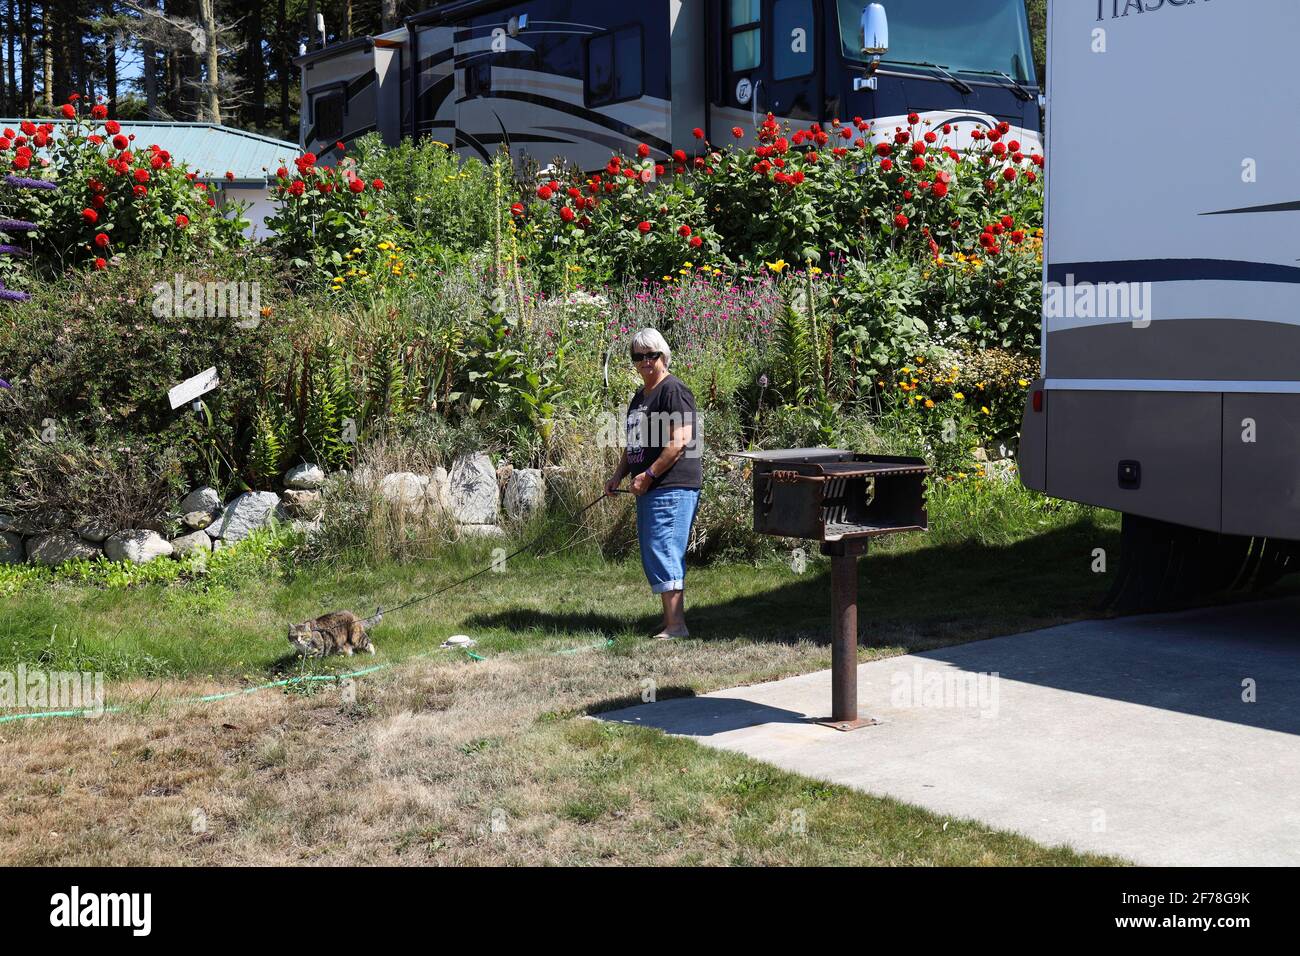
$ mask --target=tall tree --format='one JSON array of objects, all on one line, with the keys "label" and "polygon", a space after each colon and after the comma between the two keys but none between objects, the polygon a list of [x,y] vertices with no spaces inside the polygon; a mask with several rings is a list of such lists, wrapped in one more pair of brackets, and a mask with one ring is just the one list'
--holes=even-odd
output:
[{"label": "tall tree", "polygon": [[199,0],[198,5],[199,20],[202,27],[205,40],[204,53],[206,72],[204,81],[206,97],[207,118],[211,123],[222,124],[220,90],[220,52],[217,23],[214,7],[214,0]]},{"label": "tall tree", "polygon": [[35,72],[32,44],[32,0],[21,0],[22,15],[20,20],[19,35],[22,64],[22,111],[24,115],[32,115],[35,110],[34,94]]}]

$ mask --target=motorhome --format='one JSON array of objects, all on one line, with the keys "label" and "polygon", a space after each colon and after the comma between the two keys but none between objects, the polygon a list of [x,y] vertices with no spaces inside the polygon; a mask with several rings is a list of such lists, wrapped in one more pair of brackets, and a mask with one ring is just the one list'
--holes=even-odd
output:
[{"label": "motorhome", "polygon": [[[1300,190],[1293,170],[1300,151],[1300,124],[1277,120],[1287,112],[1285,75],[1300,31],[1300,5],[1293,0],[1252,0],[1251,4],[1203,3],[1129,5],[1120,17],[1112,2],[1055,1],[1049,8],[1045,279],[1041,378],[1032,384],[1023,419],[1019,462],[1023,484],[1053,496],[1123,511],[1125,552],[1118,596],[1140,606],[1236,583],[1271,579],[1298,566],[1300,529]],[[1191,96],[1156,95],[1174,89],[1197,91]]]},{"label": "motorhome", "polygon": [[[798,126],[862,116],[887,137],[912,111],[937,124],[954,123],[961,134],[1007,121],[1028,150],[1040,150],[1040,100],[1024,0],[655,0],[628,7],[600,0],[457,0],[406,19],[405,31],[323,48],[298,59],[303,72],[302,146],[320,154],[364,131],[378,129],[390,143],[403,136],[433,138],[466,155],[486,159],[507,142],[516,160],[530,157],[542,164],[560,156],[583,169],[603,167],[611,152],[630,152],[643,142],[661,156],[694,144],[693,129],[703,129],[711,142],[727,143],[735,126],[751,130],[769,114]],[[401,83],[368,79],[394,69],[390,59],[381,66],[376,52],[391,43],[402,65]],[[401,117],[398,129],[370,118],[376,112]]]},{"label": "motorhome", "polygon": [[300,145],[327,161],[337,155],[336,143],[348,144],[369,132],[378,132],[386,142],[397,143],[409,118],[409,95],[405,93],[408,41],[408,33],[405,27],[376,36],[356,38],[301,55],[295,61],[299,68],[301,80]]}]

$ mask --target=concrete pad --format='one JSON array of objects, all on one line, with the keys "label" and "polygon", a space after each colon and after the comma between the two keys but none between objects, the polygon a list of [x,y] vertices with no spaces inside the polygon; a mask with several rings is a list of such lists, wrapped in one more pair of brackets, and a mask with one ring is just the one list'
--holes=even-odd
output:
[{"label": "concrete pad", "polygon": [[829,715],[830,671],[691,698],[672,699],[598,715],[603,719],[656,728],[774,764],[784,769],[1024,834],[1040,843],[1108,854],[1151,865],[1300,865],[1300,598],[1159,615],[1083,622],[859,665],[860,714],[883,720],[881,725],[845,734],[810,722]]}]

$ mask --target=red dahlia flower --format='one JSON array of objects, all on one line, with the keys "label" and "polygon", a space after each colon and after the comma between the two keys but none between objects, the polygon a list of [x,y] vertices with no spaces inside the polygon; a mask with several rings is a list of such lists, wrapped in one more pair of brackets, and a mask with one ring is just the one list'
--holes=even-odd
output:
[{"label": "red dahlia flower", "polygon": [[95,235],[94,239],[94,243],[98,246],[102,248],[106,247],[109,243],[109,238],[107,234],[100,232]]}]

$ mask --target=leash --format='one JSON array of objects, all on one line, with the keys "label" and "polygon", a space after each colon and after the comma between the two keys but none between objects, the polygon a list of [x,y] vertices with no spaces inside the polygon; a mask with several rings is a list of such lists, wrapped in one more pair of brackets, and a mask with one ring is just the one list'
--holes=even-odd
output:
[{"label": "leash", "polygon": [[[412,599],[388,609],[379,608],[375,616],[366,621],[376,620],[383,614],[387,614],[433,598],[463,585],[492,570],[500,562],[494,562],[467,576],[429,593]],[[607,492],[602,494],[568,517],[568,522],[573,523],[585,513],[610,496]],[[542,540],[547,532],[543,531],[525,544],[504,557],[501,561],[506,561],[530,549]],[[630,490],[618,489],[613,494],[632,494]]]}]

